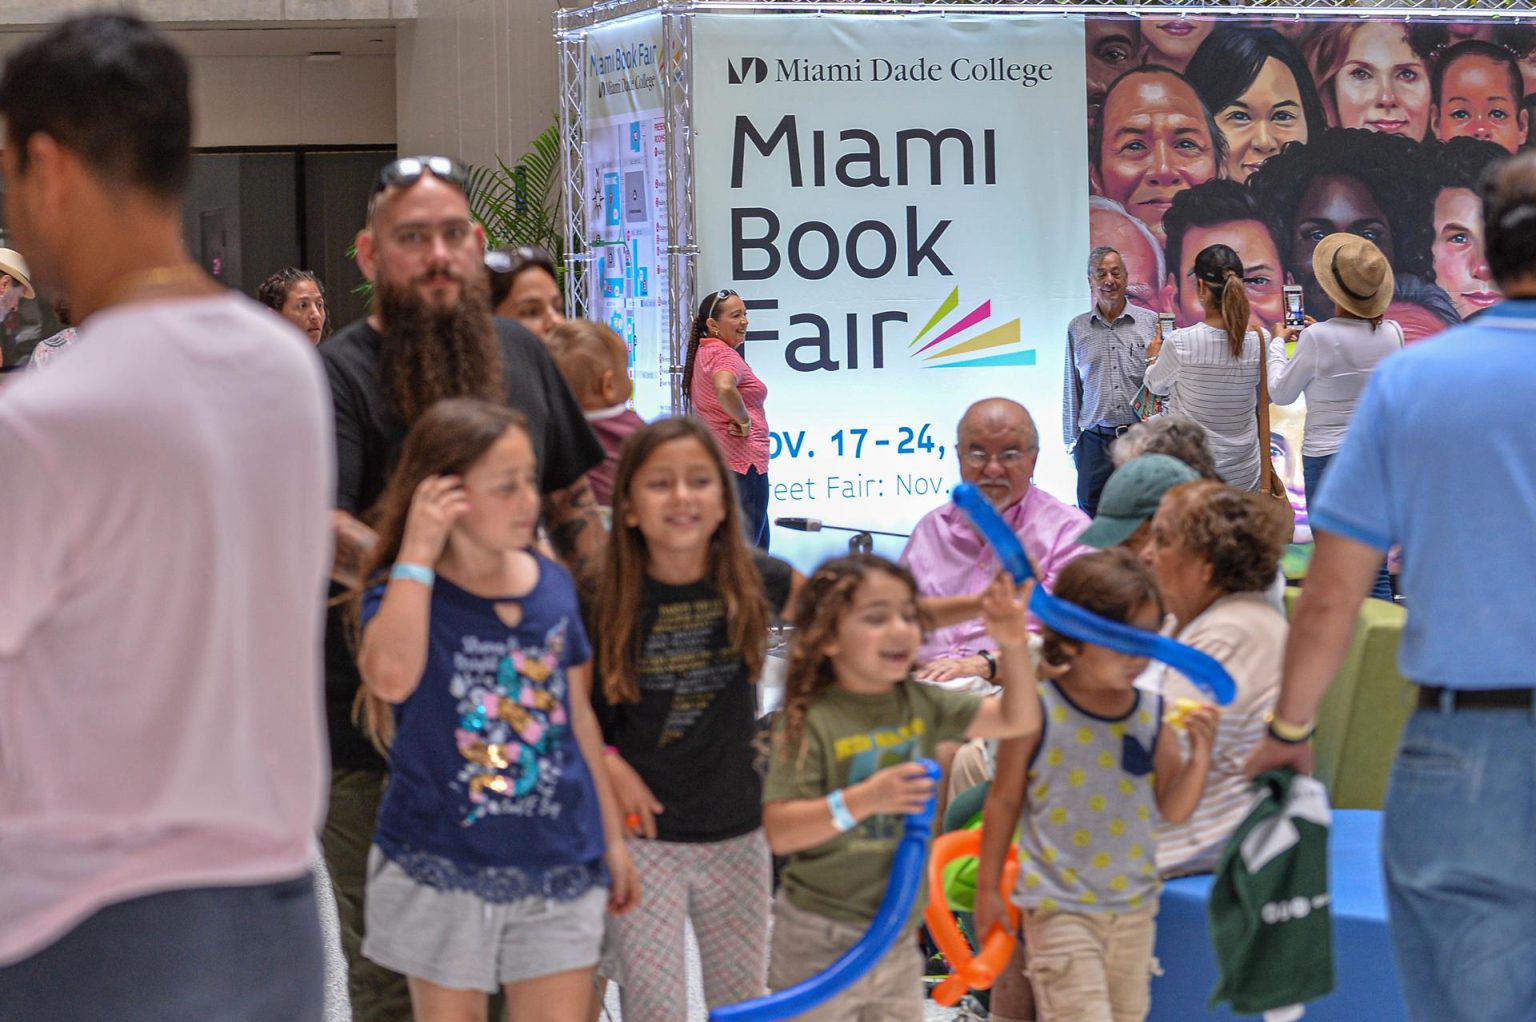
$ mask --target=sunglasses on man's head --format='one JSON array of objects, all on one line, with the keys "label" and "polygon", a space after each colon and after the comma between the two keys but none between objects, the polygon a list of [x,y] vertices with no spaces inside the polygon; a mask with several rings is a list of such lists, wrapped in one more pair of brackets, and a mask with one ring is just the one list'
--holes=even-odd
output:
[{"label": "sunglasses on man's head", "polygon": [[469,169],[451,157],[424,155],[400,158],[384,166],[379,172],[371,196],[376,196],[389,187],[407,187],[417,182],[427,172],[468,194]]}]

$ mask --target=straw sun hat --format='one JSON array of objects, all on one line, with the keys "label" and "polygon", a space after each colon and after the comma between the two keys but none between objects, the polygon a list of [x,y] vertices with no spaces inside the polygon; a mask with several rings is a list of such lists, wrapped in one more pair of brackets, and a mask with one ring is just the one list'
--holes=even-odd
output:
[{"label": "straw sun hat", "polygon": [[17,251],[7,248],[0,248],[0,272],[9,276],[20,285],[23,297],[27,299],[35,299],[35,292],[30,280],[30,275],[26,262]]},{"label": "straw sun hat", "polygon": [[1326,237],[1317,245],[1312,257],[1314,275],[1325,292],[1341,310],[1363,319],[1374,319],[1383,315],[1393,299],[1395,284],[1393,271],[1379,248],[1369,240],[1350,233],[1336,233]]}]

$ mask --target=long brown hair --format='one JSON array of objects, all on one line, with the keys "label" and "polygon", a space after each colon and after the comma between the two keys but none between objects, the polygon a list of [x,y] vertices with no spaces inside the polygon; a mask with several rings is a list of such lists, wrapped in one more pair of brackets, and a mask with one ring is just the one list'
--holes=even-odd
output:
[{"label": "long brown hair", "polygon": [[[462,475],[512,428],[528,433],[526,418],[518,411],[499,404],[472,398],[451,398],[434,403],[420,417],[407,436],[399,461],[378,501],[369,515],[379,537],[363,570],[364,588],[383,582],[383,571],[397,559],[411,502],[420,483],[430,475]],[[371,693],[365,684],[354,703],[353,718],[381,751],[386,751],[394,736],[394,717],[389,705]],[[360,615],[362,591],[356,592],[352,601],[353,621]]]},{"label": "long brown hair", "polygon": [[1233,360],[1240,360],[1251,317],[1251,308],[1243,277],[1244,271],[1243,265],[1235,250],[1223,244],[1215,244],[1202,249],[1196,258],[1192,271],[1199,281],[1205,283],[1219,304],[1219,310],[1227,337],[1229,352]]},{"label": "long brown hair", "polygon": [[725,515],[710,539],[705,578],[724,602],[728,638],[746,665],[749,679],[756,682],[764,663],[769,611],[762,593],[762,579],[743,535],[734,481],[720,449],[707,427],[695,419],[679,416],[653,422],[630,435],[622,446],[613,483],[612,531],[603,556],[602,568],[590,591],[594,603],[593,629],[600,637],[599,666],[605,696],[610,704],[639,701],[638,666],[643,638],[640,630],[649,556],[647,541],[638,526],[626,524],[632,507],[631,490],[636,476],[658,448],[672,441],[693,439],[705,448],[718,476]]},{"label": "long brown hair", "polygon": [[[791,748],[803,752],[806,719],[810,705],[818,695],[835,684],[836,676],[831,660],[823,651],[835,638],[839,624],[850,608],[859,585],[872,574],[885,573],[901,581],[917,599],[918,591],[914,577],[905,567],[874,554],[851,554],[830,560],[820,566],[803,587],[794,609],[795,637],[787,673],[781,753],[788,759]],[[920,620],[926,633],[928,621],[920,609]]]}]

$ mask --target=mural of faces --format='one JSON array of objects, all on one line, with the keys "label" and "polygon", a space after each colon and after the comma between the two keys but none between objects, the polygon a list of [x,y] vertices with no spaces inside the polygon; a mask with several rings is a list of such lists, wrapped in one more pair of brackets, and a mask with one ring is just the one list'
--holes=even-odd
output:
[{"label": "mural of faces", "polygon": [[1341,232],[1356,234],[1374,242],[1391,263],[1394,257],[1392,229],[1387,215],[1364,181],[1337,173],[1316,176],[1304,191],[1294,217],[1295,225],[1291,243],[1290,269],[1305,290],[1307,309],[1319,311],[1330,310],[1332,304],[1315,280],[1311,268],[1312,255],[1318,244],[1328,235]]},{"label": "mural of faces", "polygon": [[1277,153],[1288,142],[1307,142],[1308,128],[1303,114],[1300,88],[1291,70],[1278,60],[1269,59],[1263,65],[1256,79],[1238,101],[1216,112],[1216,121],[1226,143],[1225,177],[1242,182],[1266,160]]},{"label": "mural of faces", "polygon": [[1433,247],[1435,281],[1448,293],[1459,314],[1465,318],[1496,303],[1501,298],[1493,284],[1484,253],[1484,242],[1480,200],[1472,190],[1465,188],[1444,188],[1436,196],[1433,215],[1435,236]]},{"label": "mural of faces", "polygon": [[1170,68],[1176,71],[1183,71],[1199,47],[1211,33],[1216,23],[1209,19],[1177,17],[1167,18],[1146,18],[1142,20],[1144,40],[1147,46],[1146,62]]},{"label": "mural of faces", "polygon": [[1404,136],[1417,141],[1424,138],[1428,127],[1431,102],[1430,69],[1409,44],[1406,28],[1399,22],[1380,21],[1363,23],[1352,35],[1342,68],[1332,81],[1338,126],[1359,128]]},{"label": "mural of faces", "polygon": [[1119,76],[1137,65],[1142,48],[1140,26],[1134,19],[1089,19],[1085,26],[1087,39],[1086,70],[1088,97],[1088,114],[1090,130],[1097,123],[1104,99],[1111,85]]},{"label": "mural of faces", "polygon": [[1527,138],[1528,115],[1521,105],[1523,78],[1514,72],[1519,67],[1499,59],[1470,52],[1456,58],[1441,70],[1440,102],[1434,109],[1434,128],[1436,137],[1443,141],[1458,136],[1468,136],[1496,143],[1511,153],[1517,151]]},{"label": "mural of faces", "polygon": [[1090,247],[1108,246],[1118,252],[1126,273],[1125,296],[1130,303],[1155,312],[1163,311],[1161,295],[1163,273],[1160,247],[1148,229],[1121,208],[1105,205],[1090,208],[1089,219]]},{"label": "mural of faces", "polygon": [[[1529,146],[1536,85],[1536,25],[1393,17],[1089,17],[1086,21],[1087,104],[1091,130],[1091,241],[1120,251],[1127,277],[1126,298],[1141,307],[1175,313],[1181,326],[1204,319],[1184,266],[1169,265],[1164,218],[1177,196],[1210,182],[1234,182],[1248,191],[1249,216],[1193,204],[1177,254],[1187,264],[1202,247],[1219,242],[1232,246],[1243,260],[1255,317],[1269,324],[1283,318],[1283,284],[1302,284],[1308,313],[1326,319],[1336,311],[1311,274],[1311,255],[1321,238],[1341,230],[1372,240],[1393,264],[1399,293],[1389,313],[1412,339],[1430,336],[1500,300],[1484,255],[1475,175],[1487,161]],[[1289,167],[1289,182],[1261,181],[1263,168],[1274,159]],[[1364,141],[1358,130],[1396,137],[1389,148]],[[1452,152],[1472,140],[1486,144],[1486,153]],[[1287,163],[1289,152],[1316,152],[1315,158]]]},{"label": "mural of faces", "polygon": [[1268,329],[1283,317],[1283,295],[1284,271],[1279,247],[1266,225],[1252,220],[1238,220],[1205,227],[1192,227],[1184,234],[1176,278],[1172,267],[1164,296],[1165,305],[1175,312],[1180,328],[1202,322],[1205,316],[1191,272],[1198,252],[1218,242],[1232,247],[1243,263],[1245,283],[1255,318]]},{"label": "mural of faces", "polygon": [[1162,217],[1178,192],[1217,176],[1217,151],[1204,106],[1192,87],[1178,74],[1164,71],[1134,72],[1122,77],[1108,92],[1102,112],[1102,137],[1092,171],[1096,192],[1120,203],[1149,228],[1162,241]]},{"label": "mural of faces", "polygon": [[[1173,315],[1182,327],[1206,317],[1190,272],[1196,255],[1210,244],[1224,243],[1239,253],[1255,320],[1268,326],[1284,319],[1283,285],[1300,284],[1308,313],[1323,320],[1337,312],[1311,273],[1312,252],[1329,233],[1353,233],[1373,242],[1393,266],[1397,294],[1385,314],[1414,343],[1502,301],[1487,262],[1476,181],[1491,163],[1536,144],[1530,129],[1536,107],[1536,23],[1409,16],[1332,18],[1321,16],[1086,17],[1092,243],[1119,251],[1128,302]],[[1304,487],[1299,456],[1304,409],[1272,409],[1272,453],[1298,511],[1298,541],[1307,540]]]}]

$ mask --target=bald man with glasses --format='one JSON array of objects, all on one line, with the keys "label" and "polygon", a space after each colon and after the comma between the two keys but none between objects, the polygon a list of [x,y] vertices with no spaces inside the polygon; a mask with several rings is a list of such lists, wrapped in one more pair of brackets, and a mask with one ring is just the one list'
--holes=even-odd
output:
[{"label": "bald man with glasses", "polygon": [[[1091,550],[1075,542],[1090,522],[1086,514],[1031,484],[1040,445],[1034,421],[1023,405],[1005,398],[990,398],[972,404],[958,423],[956,448],[962,480],[976,486],[1015,532],[1037,565],[1048,588],[1066,562]],[[956,625],[933,630],[919,653],[918,679],[978,687],[996,677],[996,658],[979,615],[979,596],[1000,568],[995,553],[956,506],[947,501],[920,519],[900,559],[915,575],[921,596],[930,598],[929,606],[947,620],[974,605],[974,615]]]}]

